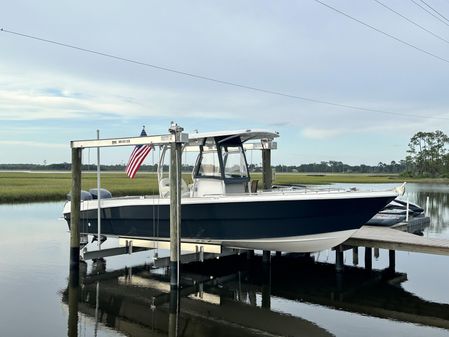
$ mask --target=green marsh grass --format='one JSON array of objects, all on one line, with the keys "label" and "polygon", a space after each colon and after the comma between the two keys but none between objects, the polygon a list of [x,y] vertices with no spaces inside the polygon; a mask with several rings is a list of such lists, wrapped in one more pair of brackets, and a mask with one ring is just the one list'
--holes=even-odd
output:
[{"label": "green marsh grass", "polygon": [[[41,173],[33,172],[0,172],[0,203],[19,203],[43,201],[59,201],[66,200],[66,196],[71,188],[71,174],[67,172],[60,173],[56,172]],[[378,183],[395,182],[400,183],[405,180],[409,182],[423,182],[448,183],[449,179],[405,179],[398,176],[390,175],[341,174],[313,174],[291,173],[276,173],[274,184],[314,184],[312,185],[335,183]],[[134,179],[129,179],[124,172],[106,172],[101,174],[101,186],[111,191],[114,196],[153,194],[158,194],[156,173],[138,173]],[[91,188],[96,188],[96,173],[91,172],[87,173],[83,172],[82,177],[82,189],[87,190]],[[252,179],[258,179],[261,188],[262,175],[258,173],[252,173]],[[183,177],[188,184],[192,181],[190,173],[183,173]]]}]

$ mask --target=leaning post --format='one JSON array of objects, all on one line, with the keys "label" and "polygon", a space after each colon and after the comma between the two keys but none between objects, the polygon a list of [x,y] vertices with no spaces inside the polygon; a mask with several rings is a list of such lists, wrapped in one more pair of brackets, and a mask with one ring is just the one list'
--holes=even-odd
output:
[{"label": "leaning post", "polygon": [[82,148],[72,148],[72,162],[71,169],[72,177],[71,200],[71,211],[70,230],[71,234],[70,245],[70,268],[75,270],[79,270],[80,242],[80,228],[79,230],[80,220],[81,184],[81,164]]},{"label": "leaning post", "polygon": [[180,136],[183,128],[172,122],[169,131],[175,137],[174,142],[171,143],[170,168],[169,173],[170,171],[170,284],[171,288],[179,288],[179,268],[180,256],[181,234],[181,155],[182,145]]},{"label": "leaning post", "polygon": [[262,158],[263,180],[263,189],[266,190],[271,190],[272,188],[272,177],[271,156],[271,141],[266,140],[262,140]]}]

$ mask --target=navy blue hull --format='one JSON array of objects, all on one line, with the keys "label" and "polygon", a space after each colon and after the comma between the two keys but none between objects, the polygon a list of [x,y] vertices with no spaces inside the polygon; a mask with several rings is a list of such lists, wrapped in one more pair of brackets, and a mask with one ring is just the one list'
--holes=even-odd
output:
[{"label": "navy blue hull", "polygon": [[[366,198],[288,201],[262,201],[234,203],[222,203],[186,204],[182,205],[181,237],[185,239],[218,240],[248,240],[264,238],[270,238],[289,237],[358,229],[370,219],[395,197],[373,197]],[[169,205],[149,206],[126,206],[106,208],[102,209],[102,234],[109,235],[152,238],[150,237],[169,238]],[[97,210],[81,211],[81,224],[80,229],[83,234],[97,234]],[[65,214],[66,219],[69,223],[69,214]]]}]

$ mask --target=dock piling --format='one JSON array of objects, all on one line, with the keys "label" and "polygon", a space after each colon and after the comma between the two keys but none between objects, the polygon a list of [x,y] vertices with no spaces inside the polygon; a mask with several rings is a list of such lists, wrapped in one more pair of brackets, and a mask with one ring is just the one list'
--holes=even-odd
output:
[{"label": "dock piling", "polygon": [[336,270],[338,273],[343,271],[344,269],[344,251],[341,246],[337,246],[335,250],[336,256]]},{"label": "dock piling", "polygon": [[263,263],[267,263],[267,264],[271,263],[271,251],[268,251],[264,250],[263,253],[263,258],[262,256]]},{"label": "dock piling", "polygon": [[262,300],[261,307],[267,309],[271,309],[271,265],[267,264],[264,264],[262,268],[263,277],[262,292]]},{"label": "dock piling", "polygon": [[352,254],[353,260],[353,265],[356,266],[358,265],[359,261],[358,251],[358,247],[353,247],[353,256]]},{"label": "dock piling", "polygon": [[79,229],[80,221],[81,183],[81,168],[82,148],[72,148],[72,165],[71,169],[72,173],[71,204],[71,208],[70,231],[71,235],[70,242],[70,269],[79,270],[80,248],[80,227]]},{"label": "dock piling", "polygon": [[80,273],[79,268],[75,269],[71,267],[69,273],[68,296],[68,325],[67,329],[68,333],[68,337],[78,337],[78,312],[79,290],[79,283]]},{"label": "dock piling", "polygon": [[254,258],[254,250],[247,250],[247,260],[250,260]]},{"label": "dock piling", "polygon": [[172,289],[170,290],[169,299],[169,308],[168,331],[168,336],[171,337],[176,337],[178,336],[179,324],[180,302],[180,293],[179,289]]},{"label": "dock piling", "polygon": [[388,269],[392,271],[395,271],[395,250],[389,250],[389,265]]},{"label": "dock piling", "polygon": [[180,141],[180,135],[183,130],[181,127],[176,124],[172,123],[168,131],[175,136],[175,142],[171,143],[170,170],[169,172],[170,176],[170,284],[171,288],[179,288],[179,273],[180,253],[181,213],[181,157],[182,145]]},{"label": "dock piling", "polygon": [[372,269],[372,248],[370,247],[365,247],[365,268],[367,271],[371,271]]},{"label": "dock piling", "polygon": [[[271,190],[272,188],[272,178],[271,157],[271,149],[267,146],[269,148],[263,148],[262,150],[262,154],[263,184],[263,189],[266,190]],[[263,142],[262,145],[264,146]]]}]

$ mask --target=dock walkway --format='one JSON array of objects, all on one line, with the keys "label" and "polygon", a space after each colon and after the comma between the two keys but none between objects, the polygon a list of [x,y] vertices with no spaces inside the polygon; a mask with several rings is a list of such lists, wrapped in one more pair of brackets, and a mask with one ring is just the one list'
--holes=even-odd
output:
[{"label": "dock walkway", "polygon": [[443,255],[449,256],[449,240],[425,238],[425,237],[386,227],[364,226],[360,229],[343,244],[344,246],[367,247],[394,250],[414,252]]}]

